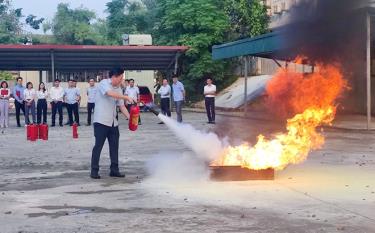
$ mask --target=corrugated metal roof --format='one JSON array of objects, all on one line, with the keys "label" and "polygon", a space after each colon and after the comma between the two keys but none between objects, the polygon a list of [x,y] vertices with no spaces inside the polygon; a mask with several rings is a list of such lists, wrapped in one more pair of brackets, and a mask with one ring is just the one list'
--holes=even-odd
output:
[{"label": "corrugated metal roof", "polygon": [[165,70],[171,67],[174,63],[176,55],[180,53],[184,53],[189,48],[185,46],[103,46],[81,45],[0,45],[0,70],[51,70],[53,57],[55,66],[55,70],[107,70],[117,66],[123,67],[127,70]]}]

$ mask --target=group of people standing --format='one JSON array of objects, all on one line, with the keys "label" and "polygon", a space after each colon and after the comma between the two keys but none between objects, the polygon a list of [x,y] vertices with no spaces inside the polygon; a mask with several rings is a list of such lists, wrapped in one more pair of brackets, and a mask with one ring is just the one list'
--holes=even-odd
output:
[{"label": "group of people standing", "polygon": [[[66,107],[68,114],[68,122],[64,125],[72,125],[75,123],[80,126],[79,109],[81,98],[80,90],[76,86],[76,80],[72,79],[68,81],[68,87],[64,88],[60,86],[60,80],[56,79],[52,87],[48,90],[42,81],[36,91],[33,86],[33,83],[29,82],[23,87],[23,77],[18,77],[15,86],[11,92],[7,82],[3,80],[0,84],[0,127],[5,128],[9,126],[9,100],[12,95],[15,100],[16,120],[18,127],[21,127],[20,116],[22,111],[25,118],[25,125],[34,124],[47,124],[47,111],[49,102],[52,111],[51,118],[51,127],[56,127],[56,116],[58,113],[58,122],[59,126],[63,127],[63,108]],[[182,122],[182,109],[186,94],[183,83],[178,80],[178,76],[174,75],[172,78],[173,82],[170,86],[168,79],[164,78],[161,85],[157,88],[157,92],[160,96],[160,101],[161,113],[171,118],[171,97],[175,107],[178,122]],[[205,97],[205,103],[207,114],[209,124],[215,124],[215,103],[216,87],[212,82],[212,77],[207,77],[203,93]],[[92,121],[91,117],[95,107],[97,89],[95,79],[91,78],[86,92],[87,96],[87,126],[91,125]],[[139,104],[140,98],[139,88],[135,84],[134,79],[125,79],[121,86],[123,95],[131,98],[134,103]],[[129,113],[132,103],[125,101],[124,104]],[[139,125],[142,121],[139,117]],[[163,122],[158,123],[163,125]]]},{"label": "group of people standing", "polygon": [[[63,107],[65,106],[68,112],[68,121],[66,125],[80,124],[79,115],[79,107],[81,99],[80,91],[76,86],[76,81],[72,79],[68,83],[68,88],[64,88],[60,86],[60,80],[56,79],[53,86],[48,90],[43,82],[40,83],[37,90],[34,90],[33,83],[28,82],[24,88],[23,83],[23,78],[19,76],[16,80],[16,84],[12,91],[10,90],[7,81],[0,82],[0,128],[7,128],[9,125],[9,101],[10,97],[13,97],[15,106],[17,127],[21,127],[20,117],[22,112],[25,118],[25,125],[34,124],[47,124],[47,116],[48,102],[50,99],[50,105],[52,110],[51,123],[51,127],[56,126],[56,114],[59,114],[58,124],[62,127],[63,125]],[[87,107],[89,112],[87,121],[87,125],[91,125],[91,114],[95,106],[95,97],[96,93],[95,80],[90,78],[88,89],[87,87],[88,105]]]},{"label": "group of people standing", "polygon": [[[170,104],[170,100],[171,96],[172,96],[176,111],[177,119],[178,123],[183,121],[182,116],[182,110],[183,104],[185,100],[186,94],[184,86],[178,79],[178,76],[174,75],[172,79],[173,80],[172,87],[169,84],[168,79],[164,78],[163,77],[162,84],[157,91],[160,96],[160,101],[161,113],[169,117],[171,116]],[[206,77],[206,83],[203,93],[205,97],[205,105],[209,124],[215,124],[215,105],[216,87],[213,83],[212,77]],[[159,124],[163,124],[161,121]]]}]

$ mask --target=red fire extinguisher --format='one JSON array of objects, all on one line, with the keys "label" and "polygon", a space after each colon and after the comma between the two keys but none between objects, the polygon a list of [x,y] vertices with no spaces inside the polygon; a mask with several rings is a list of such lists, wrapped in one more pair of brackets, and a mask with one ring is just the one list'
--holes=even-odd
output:
[{"label": "red fire extinguisher", "polygon": [[38,127],[34,124],[29,124],[31,125],[27,125],[27,140],[34,141],[36,141],[38,138]]},{"label": "red fire extinguisher", "polygon": [[30,140],[31,138],[31,134],[30,125],[27,125],[26,130],[27,140]]},{"label": "red fire extinguisher", "polygon": [[46,124],[42,124],[40,125],[39,126],[39,139],[46,140],[48,140],[48,125]]},{"label": "red fire extinguisher", "polygon": [[73,137],[74,139],[78,138],[78,125],[79,124],[75,123],[72,125],[72,129]]},{"label": "red fire extinguisher", "polygon": [[132,107],[131,105],[130,111],[129,128],[129,130],[134,131],[136,131],[138,127],[139,118],[140,114],[140,110],[139,106],[135,105],[133,105]]}]

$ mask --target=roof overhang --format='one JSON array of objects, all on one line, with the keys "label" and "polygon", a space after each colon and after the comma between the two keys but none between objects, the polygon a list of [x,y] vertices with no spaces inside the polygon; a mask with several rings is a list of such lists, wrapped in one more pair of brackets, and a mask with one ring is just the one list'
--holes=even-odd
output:
[{"label": "roof overhang", "polygon": [[282,48],[281,38],[281,34],[273,32],[274,33],[269,33],[264,35],[252,38],[249,38],[228,43],[220,45],[213,46],[212,59],[217,60],[231,58],[243,56],[247,56],[249,55],[258,57],[271,58],[275,57],[275,51],[281,50]]},{"label": "roof overhang", "polygon": [[167,70],[172,68],[177,56],[188,50],[187,46],[108,46],[74,45],[0,45],[0,70],[51,70],[53,61],[55,70],[107,70],[116,67],[122,67],[127,70]]},{"label": "roof overhang", "polygon": [[[286,36],[287,32],[284,27],[274,32],[262,35],[257,37],[249,38],[227,43],[221,45],[217,45],[213,46],[212,53],[212,59],[217,60],[246,56],[251,56],[274,59],[287,60],[292,60],[298,55],[295,50],[291,47],[290,43],[284,43],[288,40]],[[371,3],[371,5],[360,5],[352,12],[356,15],[360,15],[364,16],[368,14],[373,17],[375,16],[375,3]],[[322,43],[319,40],[319,36],[316,38],[311,38],[311,43]],[[296,44],[292,46],[298,47],[300,45]],[[365,26],[365,20],[364,23]]]}]

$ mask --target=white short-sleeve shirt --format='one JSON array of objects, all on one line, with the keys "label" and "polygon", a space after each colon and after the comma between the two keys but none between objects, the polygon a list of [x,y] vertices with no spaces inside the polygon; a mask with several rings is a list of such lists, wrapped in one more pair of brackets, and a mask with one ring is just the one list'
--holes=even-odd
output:
[{"label": "white short-sleeve shirt", "polygon": [[[216,93],[216,85],[210,84],[212,85],[208,85],[204,86],[204,94],[208,93],[212,93],[212,92]],[[205,95],[205,97],[215,97],[215,95]]]}]

